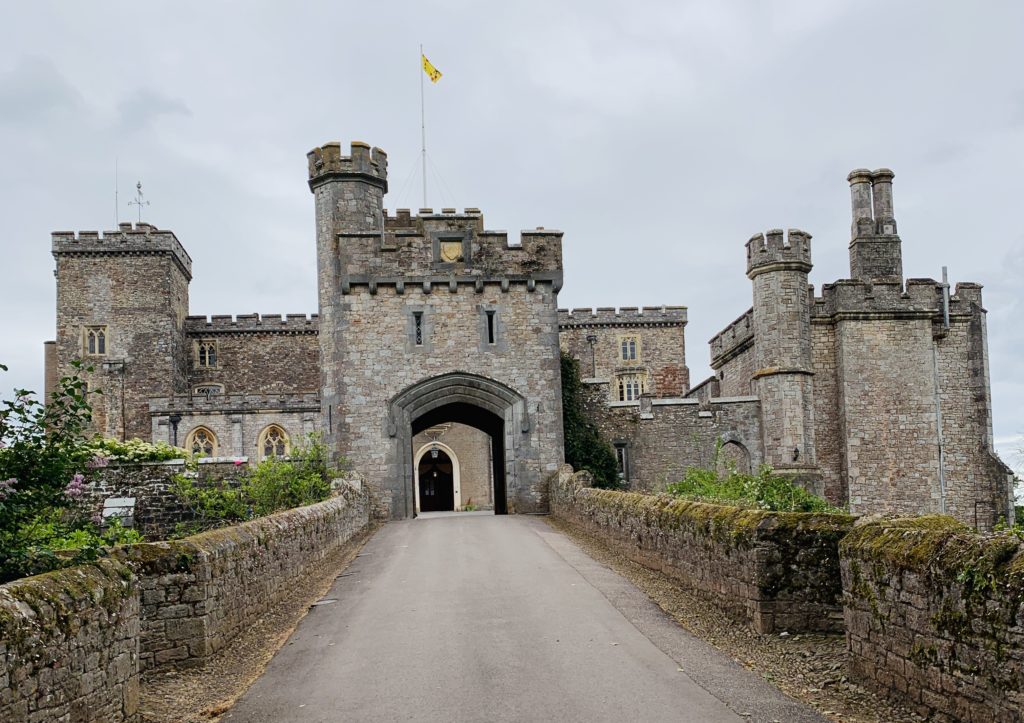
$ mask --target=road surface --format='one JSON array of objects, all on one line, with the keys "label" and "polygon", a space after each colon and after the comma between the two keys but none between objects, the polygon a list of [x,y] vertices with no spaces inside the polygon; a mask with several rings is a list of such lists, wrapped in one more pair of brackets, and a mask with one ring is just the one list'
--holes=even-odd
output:
[{"label": "road surface", "polygon": [[819,716],[678,626],[628,581],[587,556],[573,542],[536,517],[457,513],[389,523],[380,530],[322,600],[311,611],[253,686],[225,716],[224,721],[262,723],[364,721],[588,721],[702,721],[823,721]]}]

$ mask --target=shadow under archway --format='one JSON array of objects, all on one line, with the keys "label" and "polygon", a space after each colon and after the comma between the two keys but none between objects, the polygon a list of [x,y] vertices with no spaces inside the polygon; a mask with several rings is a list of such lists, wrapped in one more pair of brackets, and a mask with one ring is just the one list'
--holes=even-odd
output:
[{"label": "shadow under archway", "polygon": [[491,458],[494,489],[493,494],[495,514],[507,514],[507,500],[505,474],[505,450],[504,446],[505,422],[501,417],[481,407],[464,402],[454,402],[434,408],[414,420],[411,425],[411,435],[413,436],[435,425],[452,422],[464,424],[485,432],[491,438],[492,450]]}]

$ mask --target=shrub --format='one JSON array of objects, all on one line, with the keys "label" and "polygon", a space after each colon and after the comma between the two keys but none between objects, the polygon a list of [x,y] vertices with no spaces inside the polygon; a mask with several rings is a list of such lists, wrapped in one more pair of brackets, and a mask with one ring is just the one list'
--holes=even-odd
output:
[{"label": "shrub", "polygon": [[246,520],[270,514],[277,511],[310,504],[324,500],[330,495],[330,480],[339,473],[328,466],[327,451],[319,434],[310,434],[303,445],[294,448],[288,458],[269,457],[261,462],[252,471],[243,471],[237,480],[197,481],[194,462],[189,474],[179,475],[175,478],[174,492],[196,516],[195,522],[179,525],[177,535],[183,536],[229,522]]},{"label": "shrub", "polygon": [[87,447],[94,459],[93,466],[103,466],[107,464],[130,464],[144,462],[164,461],[187,458],[190,454],[184,449],[175,447],[161,441],[154,444],[138,439],[134,439],[123,442],[119,440],[100,437],[96,437],[89,441]]},{"label": "shrub", "polygon": [[90,518],[80,502],[85,492],[83,471],[94,459],[95,455],[85,442],[85,433],[91,420],[91,407],[87,398],[99,391],[90,392],[77,373],[83,366],[73,361],[75,373],[61,378],[45,405],[28,390],[15,390],[13,399],[4,401],[0,407],[0,582],[94,559],[109,545],[137,539],[137,534],[114,524],[103,530],[99,521]]},{"label": "shrub", "polygon": [[561,369],[564,445],[565,461],[577,470],[587,469],[593,475],[595,488],[617,488],[622,487],[615,455],[609,444],[603,440],[597,427],[589,418],[584,410],[582,395],[583,387],[577,360],[563,351],[561,357]]},{"label": "shrub", "polygon": [[[774,511],[807,512],[836,512],[840,511],[825,500],[808,492],[790,479],[774,474],[770,466],[762,465],[756,474],[738,472],[732,460],[721,460],[721,440],[716,446],[713,465],[709,468],[690,467],[683,480],[667,486],[667,492],[675,496],[702,501]],[[724,475],[717,471],[719,467],[724,468]]]}]

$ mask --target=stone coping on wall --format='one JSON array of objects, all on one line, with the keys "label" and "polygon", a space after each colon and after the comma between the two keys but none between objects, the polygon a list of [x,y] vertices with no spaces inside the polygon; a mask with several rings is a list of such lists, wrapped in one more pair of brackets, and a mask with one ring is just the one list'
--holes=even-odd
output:
[{"label": "stone coping on wall", "polygon": [[710,504],[671,497],[590,488],[589,475],[568,473],[564,468],[551,478],[551,513],[595,533],[635,561],[673,577],[703,597],[708,598],[758,632],[839,631],[842,624],[838,541],[854,524],[849,515],[773,512]]},{"label": "stone coping on wall", "polygon": [[199,667],[286,594],[292,581],[302,577],[312,564],[316,564],[368,527],[370,504],[367,492],[345,486],[337,495],[323,502],[277,513],[230,527],[215,529],[179,540],[137,544],[119,549],[119,556],[131,565],[140,579],[141,599],[140,657],[142,670]]},{"label": "stone coping on wall", "polygon": [[1024,720],[1024,540],[1011,533],[981,534],[947,516],[883,520],[856,527],[841,543],[841,565],[844,594],[844,610],[851,674],[877,690],[916,707],[920,714],[937,720],[1016,721]]},{"label": "stone coping on wall", "polygon": [[127,567],[111,559],[12,581],[0,587],[0,720],[12,723],[32,721],[134,721],[138,719],[139,683],[138,631],[139,627],[139,596],[133,575]]}]

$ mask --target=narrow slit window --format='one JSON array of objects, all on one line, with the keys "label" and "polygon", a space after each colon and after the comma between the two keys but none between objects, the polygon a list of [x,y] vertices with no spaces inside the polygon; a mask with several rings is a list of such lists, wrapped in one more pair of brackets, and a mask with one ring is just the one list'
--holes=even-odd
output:
[{"label": "narrow slit window", "polygon": [[496,338],[495,311],[493,310],[486,311],[487,330],[488,344],[496,344]]},{"label": "narrow slit window", "polygon": [[627,446],[624,444],[615,444],[616,459],[619,479],[623,481],[628,481],[629,477],[628,450]]},{"label": "narrow slit window", "polygon": [[416,346],[423,346],[423,312],[419,311],[413,312],[414,324],[414,341]]}]

